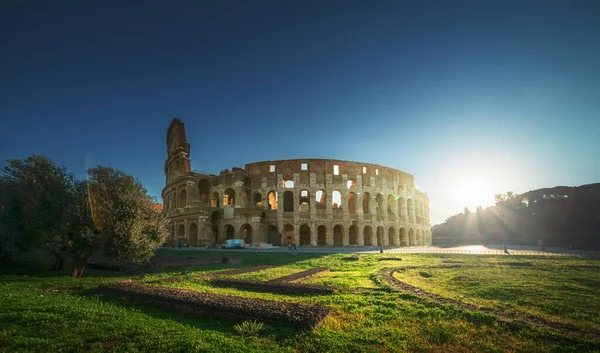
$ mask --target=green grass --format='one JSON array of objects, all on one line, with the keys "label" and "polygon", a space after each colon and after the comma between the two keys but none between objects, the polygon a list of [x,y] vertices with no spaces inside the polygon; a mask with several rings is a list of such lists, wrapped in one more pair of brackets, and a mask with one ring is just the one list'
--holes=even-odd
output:
[{"label": "green grass", "polygon": [[[360,261],[342,261],[348,254],[318,255],[279,253],[240,253],[242,264],[216,264],[180,267],[146,275],[88,271],[80,281],[68,278],[67,271],[58,274],[42,270],[33,262],[0,268],[0,352],[47,351],[262,352],[383,352],[446,351],[450,352],[543,351],[599,351],[599,344],[579,337],[570,337],[527,324],[506,324],[480,312],[463,311],[451,306],[439,306],[410,294],[394,292],[342,292],[331,295],[285,295],[211,286],[208,281],[195,278],[204,273],[230,268],[260,265],[281,265],[281,269],[271,269],[234,276],[238,278],[266,280],[316,267],[329,267],[331,271],[305,278],[302,283],[324,284],[348,288],[376,288],[382,285],[372,278],[378,270],[388,267],[449,265],[453,262],[472,267],[444,269],[422,268],[397,273],[401,280],[442,296],[501,309],[531,314],[549,320],[570,323],[579,327],[600,330],[600,287],[600,268],[568,268],[573,265],[600,266],[600,261],[577,258],[516,258],[484,256],[404,255],[401,262],[376,260],[382,255],[362,255]],[[223,294],[326,305],[332,308],[332,314],[314,331],[301,331],[285,326],[266,325],[258,337],[239,334],[235,322],[190,316],[149,305],[96,295],[91,289],[102,284],[127,278],[155,285],[162,285]],[[163,251],[174,256],[224,256],[232,253]],[[523,267],[499,265],[502,261],[527,261],[532,266]],[[171,277],[183,277],[181,282],[164,282]]]}]

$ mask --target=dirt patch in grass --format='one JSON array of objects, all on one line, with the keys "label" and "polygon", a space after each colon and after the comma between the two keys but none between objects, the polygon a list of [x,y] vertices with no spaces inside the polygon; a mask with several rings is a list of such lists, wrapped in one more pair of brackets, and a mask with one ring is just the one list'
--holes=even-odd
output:
[{"label": "dirt patch in grass", "polygon": [[[385,282],[393,288],[410,293],[434,303],[441,305],[452,305],[464,310],[473,311],[480,311],[494,316],[497,320],[508,323],[517,322],[522,322],[539,326],[549,329],[555,330],[567,335],[586,337],[598,341],[600,340],[600,331],[591,329],[589,330],[581,329],[569,324],[554,322],[546,320],[536,316],[523,314],[511,311],[504,311],[476,305],[449,298],[445,298],[429,292],[399,280],[393,276],[393,272],[409,269],[413,269],[416,267],[406,267],[386,268],[379,271],[376,276],[381,280]],[[450,266],[426,266],[422,268],[430,268],[435,267],[439,268],[450,267]]]},{"label": "dirt patch in grass", "polygon": [[230,278],[212,278],[209,282],[213,285],[223,287],[230,287],[260,291],[265,292],[285,294],[330,294],[334,293],[335,289],[334,287],[326,286],[305,284],[281,282],[263,281],[250,280]]},{"label": "dirt patch in grass", "polygon": [[251,272],[255,272],[267,269],[278,267],[279,266],[264,265],[262,266],[256,266],[241,268],[239,268],[228,270],[210,273],[206,275],[209,277],[231,276],[236,275],[243,274]]},{"label": "dirt patch in grass", "polygon": [[379,258],[379,261],[402,261],[402,258],[394,257],[382,257],[384,258]]},{"label": "dirt patch in grass", "polygon": [[306,277],[311,276],[315,274],[327,271],[329,271],[329,268],[325,267],[318,267],[320,268],[315,268],[297,273],[281,277],[268,281],[270,283],[290,283],[298,281]]},{"label": "dirt patch in grass", "polygon": [[108,295],[137,300],[185,313],[195,315],[208,316],[242,322],[256,320],[268,323],[283,323],[302,328],[315,328],[326,318],[330,311],[328,307],[276,301],[200,292],[184,289],[149,285],[126,281],[111,284],[97,288],[97,292]]},{"label": "dirt patch in grass", "polygon": [[347,257],[342,258],[343,261],[356,261],[360,260],[360,255],[358,254],[357,254]]}]

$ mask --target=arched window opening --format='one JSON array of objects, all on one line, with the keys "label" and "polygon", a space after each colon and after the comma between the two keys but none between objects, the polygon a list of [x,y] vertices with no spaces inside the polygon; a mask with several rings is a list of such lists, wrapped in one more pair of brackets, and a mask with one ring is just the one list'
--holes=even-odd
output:
[{"label": "arched window opening", "polygon": [[268,195],[269,209],[274,210],[276,210],[278,207],[278,196],[276,192],[274,191],[270,191]]},{"label": "arched window opening", "polygon": [[299,241],[299,245],[304,246],[310,246],[311,235],[311,231],[309,226],[305,224],[304,224],[300,226],[299,233],[300,238]]},{"label": "arched window opening", "polygon": [[226,239],[234,239],[234,227],[231,225],[226,225],[225,228]]},{"label": "arched window opening", "polygon": [[396,233],[395,229],[396,228],[390,227],[388,231],[388,245],[391,246],[398,246],[397,240],[396,237]]},{"label": "arched window opening", "polygon": [[196,223],[192,223],[189,228],[188,233],[189,242],[188,242],[190,246],[195,247],[199,246],[198,241],[198,227]]},{"label": "arched window opening", "polygon": [[249,224],[243,224],[241,228],[240,232],[246,244],[252,244],[253,241],[252,236],[252,226]]},{"label": "arched window opening", "polygon": [[332,208],[340,208],[342,204],[342,202],[341,193],[338,191],[336,190],[332,192]]},{"label": "arched window opening", "polygon": [[366,191],[363,195],[362,200],[363,210],[363,214],[370,214],[370,201],[371,197],[369,193],[367,192]]},{"label": "arched window opening", "polygon": [[229,188],[225,190],[223,197],[223,205],[234,205],[235,203],[235,191],[231,188]]},{"label": "arched window opening", "polygon": [[284,225],[283,241],[283,245],[286,246],[296,242],[294,238],[294,229],[293,225],[289,224]]},{"label": "arched window opening", "polygon": [[356,225],[352,225],[349,229],[349,245],[357,245],[357,240],[358,228]]},{"label": "arched window opening", "polygon": [[365,226],[363,233],[364,239],[364,245],[367,246],[372,246],[372,230],[370,226]]},{"label": "arched window opening", "polygon": [[404,217],[406,205],[405,201],[403,198],[399,198],[398,201],[398,217],[402,218],[403,217]]},{"label": "arched window opening", "polygon": [[255,206],[262,206],[262,196],[259,192],[255,192],[253,196],[253,202]]},{"label": "arched window opening", "polygon": [[198,184],[199,196],[200,201],[202,205],[207,205],[209,201],[208,197],[210,190],[210,182],[206,179],[201,179]]},{"label": "arched window opening", "polygon": [[284,188],[289,189],[293,189],[294,187],[294,182],[291,180],[282,180],[283,189]]},{"label": "arched window opening", "polygon": [[416,246],[416,240],[414,230],[411,228],[409,231],[408,237],[409,239],[409,246]]},{"label": "arched window opening", "polygon": [[278,228],[274,225],[269,225],[268,230],[267,238],[267,242],[276,246],[281,246],[281,242],[282,238],[280,233],[278,232]]},{"label": "arched window opening", "polygon": [[185,189],[183,189],[180,191],[179,200],[179,208],[183,208],[186,207],[187,203],[187,194]]},{"label": "arched window opening", "polygon": [[325,209],[326,207],[326,192],[325,194],[324,190],[318,190],[315,195],[316,199],[316,208],[319,209]]},{"label": "arched window opening", "polygon": [[211,203],[211,207],[216,208],[220,207],[219,206],[219,196],[218,192],[214,192],[212,198]]},{"label": "arched window opening", "polygon": [[350,190],[355,190],[356,188],[356,180],[351,179],[347,181],[347,189]]},{"label": "arched window opening", "polygon": [[213,237],[213,242],[216,244],[220,243],[219,242],[219,231],[220,221],[222,217],[220,212],[218,211],[214,211],[211,215],[211,226]]},{"label": "arched window opening", "polygon": [[393,215],[393,211],[392,207],[393,201],[393,197],[392,195],[388,195],[387,202],[387,211],[389,215]]},{"label": "arched window opening", "polygon": [[288,190],[283,193],[283,200],[284,204],[283,207],[284,212],[293,212],[294,210],[294,201],[293,192]]},{"label": "arched window opening", "polygon": [[178,228],[178,233],[177,235],[178,241],[184,242],[185,240],[185,227],[182,223]]},{"label": "arched window opening", "polygon": [[351,214],[356,214],[356,205],[357,197],[355,193],[354,192],[350,192],[348,195],[348,213]]},{"label": "arched window opening", "polygon": [[310,199],[308,190],[303,190],[300,192],[299,203],[299,211],[302,212],[309,212],[310,210]]},{"label": "arched window opening", "polygon": [[333,230],[333,234],[334,246],[343,246],[343,229],[341,225],[336,225]]},{"label": "arched window opening", "polygon": [[326,246],[326,227],[322,225],[318,227],[317,241],[317,245],[320,246]]}]

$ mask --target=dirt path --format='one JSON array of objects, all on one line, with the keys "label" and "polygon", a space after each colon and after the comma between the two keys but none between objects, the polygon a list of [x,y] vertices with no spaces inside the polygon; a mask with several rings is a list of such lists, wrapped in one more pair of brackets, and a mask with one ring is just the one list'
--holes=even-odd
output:
[{"label": "dirt path", "polygon": [[463,267],[459,265],[453,265],[451,266],[425,266],[421,267],[413,266],[398,267],[382,269],[377,273],[377,277],[396,289],[413,294],[419,297],[440,305],[452,305],[464,310],[473,311],[480,311],[491,315],[499,320],[507,323],[516,322],[522,322],[539,326],[561,332],[566,335],[586,337],[596,341],[600,340],[600,330],[595,330],[578,328],[569,324],[549,321],[539,317],[510,311],[504,311],[476,305],[449,298],[445,298],[429,292],[399,280],[393,276],[394,272],[407,269],[426,268],[448,268]]}]

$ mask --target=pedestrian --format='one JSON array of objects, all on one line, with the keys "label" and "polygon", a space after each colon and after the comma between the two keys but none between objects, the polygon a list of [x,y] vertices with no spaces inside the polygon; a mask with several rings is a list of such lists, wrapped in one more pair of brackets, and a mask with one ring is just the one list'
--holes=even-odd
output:
[{"label": "pedestrian", "polygon": [[260,241],[257,245],[257,250],[260,251],[261,249],[261,245]]}]

